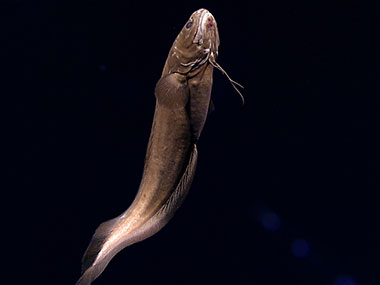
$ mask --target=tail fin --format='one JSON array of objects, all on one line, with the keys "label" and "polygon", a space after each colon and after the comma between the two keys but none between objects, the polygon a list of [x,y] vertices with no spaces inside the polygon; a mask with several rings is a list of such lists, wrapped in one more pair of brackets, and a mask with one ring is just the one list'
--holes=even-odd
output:
[{"label": "tail fin", "polygon": [[188,164],[184,173],[175,190],[154,216],[144,223],[136,230],[128,235],[125,239],[106,254],[99,258],[99,254],[108,238],[112,234],[114,229],[119,225],[119,221],[126,216],[123,215],[105,222],[100,225],[96,231],[82,259],[82,277],[77,281],[76,285],[89,285],[100,275],[113,257],[120,251],[127,246],[145,239],[157,233],[171,218],[182,203],[188,192],[194,177],[198,154],[196,145],[194,143],[190,156]]},{"label": "tail fin", "polygon": [[97,229],[94,234],[86,251],[82,259],[82,274],[81,278],[77,281],[76,285],[88,285],[100,275],[109,262],[112,257],[103,259],[99,263],[95,263],[96,259],[104,244],[107,238],[112,232],[115,227],[118,223],[119,217],[110,220],[102,223]]}]

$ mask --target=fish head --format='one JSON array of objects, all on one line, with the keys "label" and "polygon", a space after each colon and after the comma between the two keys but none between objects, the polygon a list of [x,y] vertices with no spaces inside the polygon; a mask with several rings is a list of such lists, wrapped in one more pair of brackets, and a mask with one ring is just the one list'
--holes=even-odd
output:
[{"label": "fish head", "polygon": [[213,15],[207,9],[199,9],[192,14],[184,26],[174,42],[169,54],[163,73],[171,73],[175,72],[183,74],[188,74],[206,64],[210,58],[216,58],[218,54],[219,40],[218,30],[216,21]]}]

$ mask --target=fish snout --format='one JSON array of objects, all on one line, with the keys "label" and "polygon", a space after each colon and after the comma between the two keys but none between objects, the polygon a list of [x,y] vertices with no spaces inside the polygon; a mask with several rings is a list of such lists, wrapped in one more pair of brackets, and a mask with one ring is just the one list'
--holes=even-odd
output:
[{"label": "fish snout", "polygon": [[208,16],[206,22],[206,26],[207,28],[211,28],[214,24],[214,20],[212,16]]},{"label": "fish snout", "polygon": [[204,13],[203,17],[202,18],[202,25],[207,28],[211,28],[212,27],[215,25],[215,20],[213,16],[209,11],[205,10]]}]

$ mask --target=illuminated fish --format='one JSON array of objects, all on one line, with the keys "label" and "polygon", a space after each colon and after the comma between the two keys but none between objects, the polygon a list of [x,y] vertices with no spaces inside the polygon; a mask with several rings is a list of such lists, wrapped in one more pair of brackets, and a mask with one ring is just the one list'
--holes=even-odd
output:
[{"label": "illuminated fish", "polygon": [[[142,180],[137,194],[131,206],[119,216],[101,224],[95,233],[84,255],[82,262],[82,275],[77,284],[89,284],[100,275],[113,257],[124,248],[132,244],[143,240],[157,233],[172,217],[183,201],[189,189],[194,176],[198,154],[196,145],[206,120],[210,104],[214,66],[226,74],[216,61],[219,43],[219,36],[216,22],[212,14],[205,9],[200,9],[192,14],[172,45],[160,79],[155,87],[156,104],[152,128],[147,150]],[[233,85],[238,83],[231,80],[227,75]]]}]

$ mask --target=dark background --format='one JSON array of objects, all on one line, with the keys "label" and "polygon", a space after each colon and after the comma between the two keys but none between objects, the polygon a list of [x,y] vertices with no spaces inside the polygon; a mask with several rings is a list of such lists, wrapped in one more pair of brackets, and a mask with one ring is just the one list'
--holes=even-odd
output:
[{"label": "dark background", "polygon": [[16,270],[8,284],[73,284],[80,276],[80,261],[94,231],[100,223],[118,215],[129,206],[138,188],[155,105],[154,88],[159,78],[171,44],[193,11],[202,7],[209,9],[217,20],[221,39],[219,62],[234,79],[243,84],[246,102],[244,106],[226,78],[217,70],[214,75],[213,98],[216,109],[209,117],[199,143],[199,163],[193,185],[185,202],[173,219],[161,232],[149,239],[125,249],[114,258],[95,284],[330,284],[337,285],[380,284],[379,268],[380,234],[378,197],[379,183],[379,126],[376,119],[379,108],[379,19],[378,6],[330,1],[197,1],[156,2],[138,1],[27,1],[4,1],[0,10],[3,68],[4,133],[7,183],[4,207],[11,205],[4,219],[12,224],[4,229],[4,235],[17,242],[17,246],[4,246],[13,251],[9,261],[10,268]]}]

